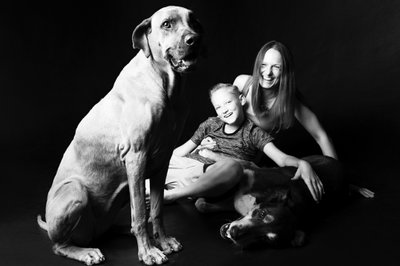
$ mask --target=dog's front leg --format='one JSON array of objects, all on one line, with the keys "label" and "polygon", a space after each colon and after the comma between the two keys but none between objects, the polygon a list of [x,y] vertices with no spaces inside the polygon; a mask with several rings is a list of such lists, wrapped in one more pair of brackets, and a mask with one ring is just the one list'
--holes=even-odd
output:
[{"label": "dog's front leg", "polygon": [[138,250],[138,259],[148,265],[157,264],[162,264],[168,260],[162,251],[152,245],[150,241],[147,229],[147,222],[145,202],[145,187],[144,183],[145,179],[146,157],[146,153],[142,151],[135,152],[129,151],[126,157],[126,167],[127,171],[131,206],[131,231],[135,236],[137,240]]},{"label": "dog's front leg", "polygon": [[173,252],[177,252],[182,249],[182,245],[173,237],[167,236],[165,233],[163,221],[163,215],[162,211],[163,209],[164,187],[167,170],[167,166],[150,180],[151,189],[150,192],[150,202],[151,206],[150,213],[151,219],[153,226],[153,235],[156,242],[162,249],[165,254],[169,254]]}]

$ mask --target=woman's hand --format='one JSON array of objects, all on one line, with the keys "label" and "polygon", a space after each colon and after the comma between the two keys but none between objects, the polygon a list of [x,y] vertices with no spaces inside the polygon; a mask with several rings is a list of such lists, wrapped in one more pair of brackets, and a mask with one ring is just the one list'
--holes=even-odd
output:
[{"label": "woman's hand", "polygon": [[299,179],[297,178],[302,178],[310,191],[315,201],[318,202],[321,200],[322,196],[325,192],[324,191],[323,185],[321,181],[309,163],[303,160],[299,160],[298,167],[296,172],[292,180]]}]

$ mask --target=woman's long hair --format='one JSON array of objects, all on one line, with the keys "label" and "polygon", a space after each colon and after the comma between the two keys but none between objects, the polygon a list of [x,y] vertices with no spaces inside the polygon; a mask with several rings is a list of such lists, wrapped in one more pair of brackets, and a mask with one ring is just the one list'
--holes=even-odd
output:
[{"label": "woman's long hair", "polygon": [[[272,125],[269,127],[275,131],[289,128],[292,124],[294,119],[295,101],[295,96],[296,92],[295,85],[294,67],[293,58],[290,52],[282,43],[276,41],[272,41],[265,44],[260,50],[256,58],[253,70],[252,78],[250,78],[243,88],[246,95],[250,87],[252,87],[251,103],[256,116],[258,118],[268,114],[271,118]],[[270,49],[276,50],[281,54],[282,62],[280,70],[281,71],[279,79],[279,87],[275,95],[276,99],[270,110],[261,108],[261,106],[266,106],[267,104],[264,99],[262,92],[263,88],[260,86],[261,74],[261,68],[265,53]]]}]

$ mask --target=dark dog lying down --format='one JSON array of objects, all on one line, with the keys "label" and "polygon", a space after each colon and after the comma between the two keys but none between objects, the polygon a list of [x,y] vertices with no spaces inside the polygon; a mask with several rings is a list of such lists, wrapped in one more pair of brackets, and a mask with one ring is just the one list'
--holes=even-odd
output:
[{"label": "dark dog lying down", "polygon": [[269,245],[279,246],[291,244],[294,246],[300,246],[304,244],[305,235],[300,226],[312,216],[318,204],[318,208],[340,201],[346,194],[346,187],[344,183],[341,165],[338,161],[324,156],[314,156],[305,158],[311,165],[323,183],[325,192],[323,199],[317,204],[313,199],[307,187],[302,179],[294,180],[290,180],[294,175],[296,169],[292,167],[274,168],[253,168],[245,171],[246,176],[235,195],[234,204],[235,210],[243,216],[235,221],[222,226],[220,230],[221,236],[232,241],[236,244],[245,247],[255,244],[265,243]]}]

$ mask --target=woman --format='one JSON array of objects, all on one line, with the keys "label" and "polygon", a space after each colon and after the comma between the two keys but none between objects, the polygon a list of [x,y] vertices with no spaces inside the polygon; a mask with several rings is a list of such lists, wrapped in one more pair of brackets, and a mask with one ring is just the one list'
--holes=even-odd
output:
[{"label": "woman", "polygon": [[[308,131],[315,140],[321,149],[323,155],[337,159],[337,154],[331,140],[313,112],[301,102],[296,91],[293,61],[291,53],[282,43],[276,41],[272,41],[265,44],[259,51],[255,61],[252,76],[248,75],[240,75],[235,79],[234,83],[246,98],[246,104],[245,108],[247,116],[252,121],[267,132],[273,135],[279,132],[280,130],[289,128],[293,123],[296,118],[302,126]],[[373,193],[367,189],[350,186],[355,190],[366,197],[373,197]]]},{"label": "woman", "polygon": [[234,83],[246,98],[247,103],[246,110],[247,116],[256,124],[263,129],[271,134],[275,134],[281,130],[289,128],[292,124],[295,118],[299,121],[312,136],[320,147],[324,155],[337,159],[337,155],[334,147],[330,139],[315,114],[298,99],[295,86],[295,80],[292,57],[290,51],[281,43],[275,41],[271,41],[264,45],[260,50],[256,58],[252,76],[248,75],[240,75],[235,79]]}]

